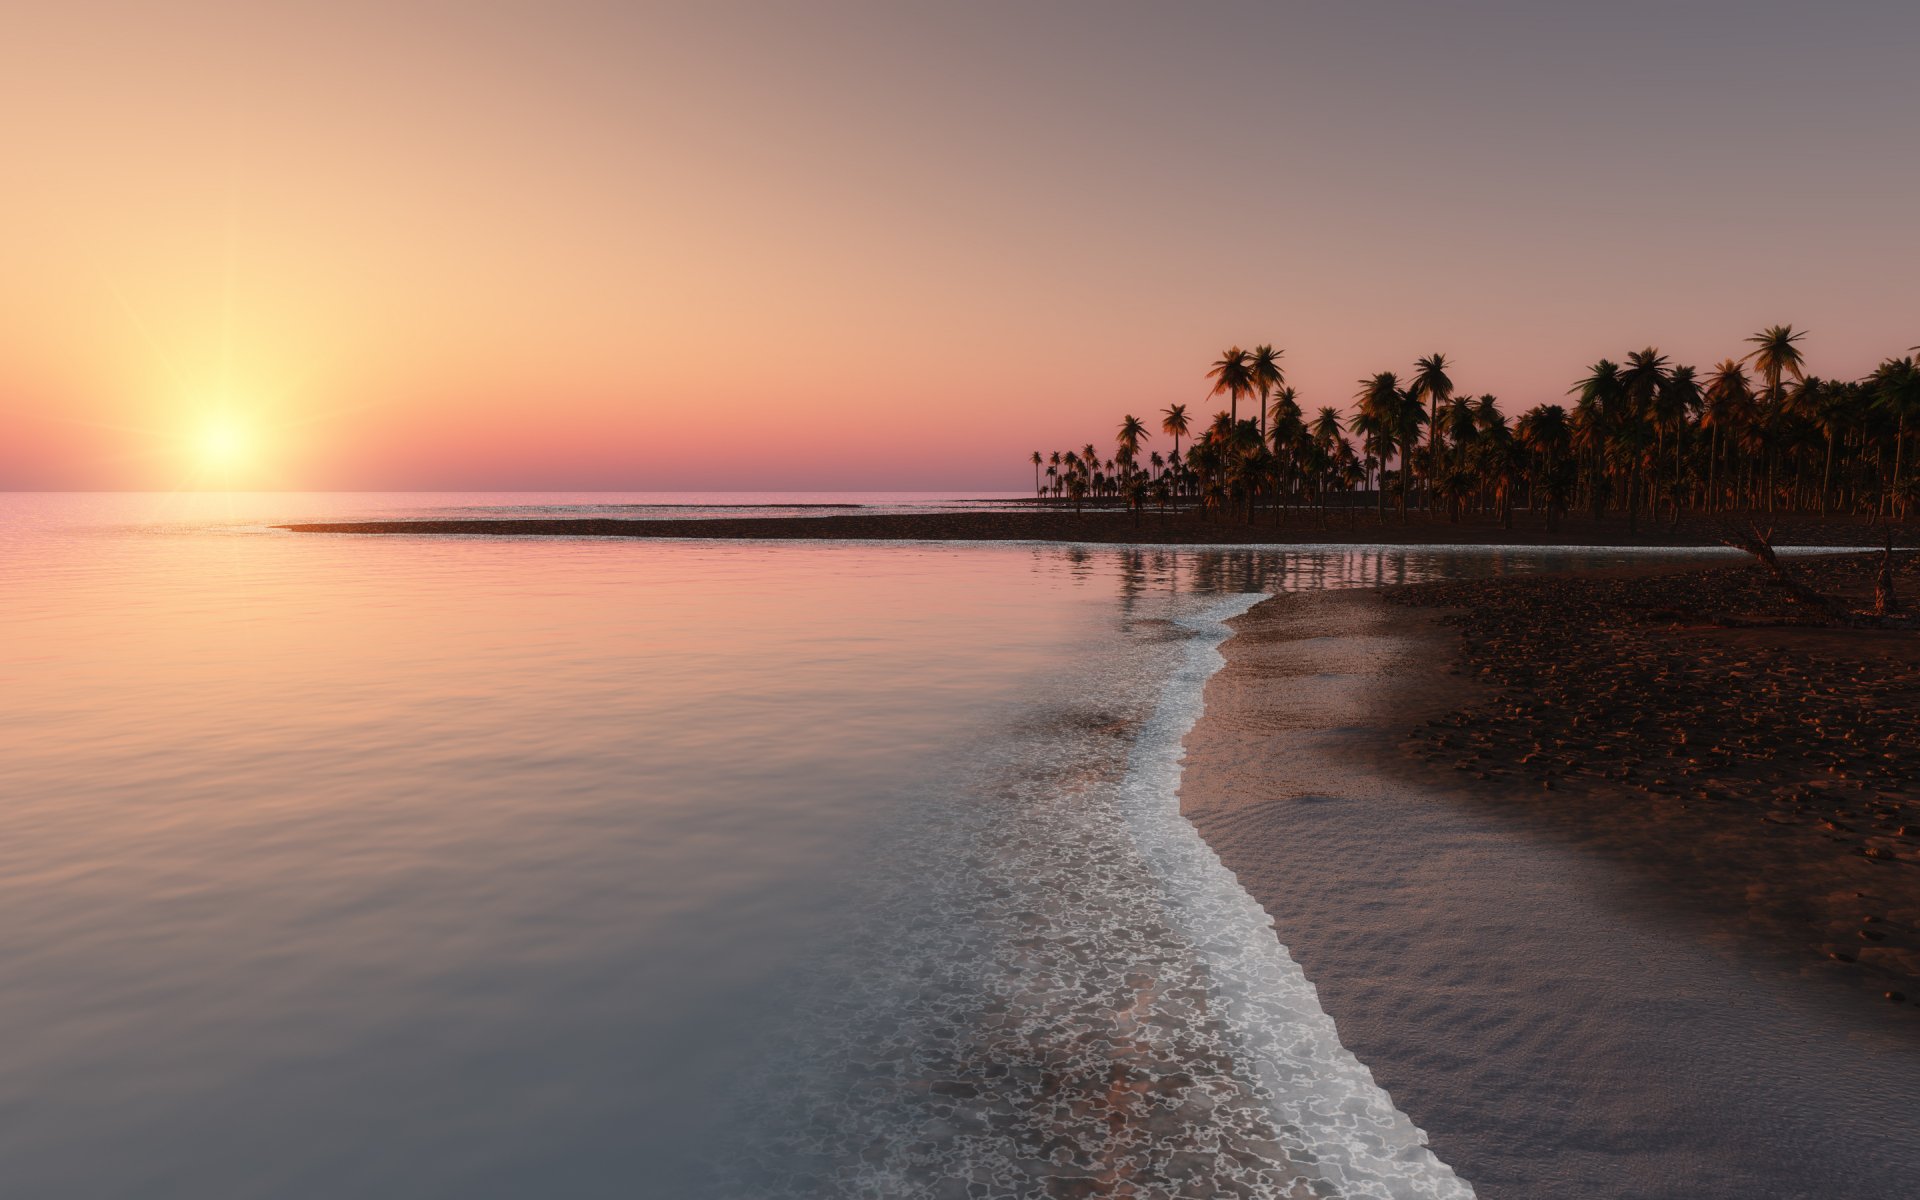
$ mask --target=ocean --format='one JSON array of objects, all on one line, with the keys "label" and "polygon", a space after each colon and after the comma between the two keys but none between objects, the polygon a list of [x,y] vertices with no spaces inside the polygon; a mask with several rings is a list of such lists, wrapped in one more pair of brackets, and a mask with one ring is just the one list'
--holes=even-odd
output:
[{"label": "ocean", "polygon": [[1265,918],[1177,811],[1181,748],[1231,618],[1271,592],[1541,567],[1544,557],[1494,552],[1183,550],[1098,547],[290,535],[275,522],[373,517],[797,513],[793,505],[954,506],[959,495],[10,495],[0,496],[0,614],[8,645],[0,753],[0,1162],[8,1195],[114,1197],[915,1197],[1104,1194],[1121,1178],[1228,1195],[1470,1196],[1350,1052]]}]

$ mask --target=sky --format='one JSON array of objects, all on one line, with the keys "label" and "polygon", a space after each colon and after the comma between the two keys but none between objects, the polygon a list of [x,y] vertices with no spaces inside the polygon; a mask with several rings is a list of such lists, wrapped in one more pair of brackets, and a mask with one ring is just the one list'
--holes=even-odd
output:
[{"label": "sky", "polygon": [[1920,6],[1909,3],[1120,4],[328,3],[68,3],[12,10],[0,53],[0,489],[1026,488],[1031,451],[1109,442],[1124,413],[1212,412],[1204,372],[1229,344],[1275,343],[1305,407],[1348,406],[1359,378],[1444,350],[1462,390],[1495,393],[1510,412],[1560,398],[1589,362],[1651,344],[1705,368],[1765,324],[1801,326],[1812,371],[1853,378],[1920,340]]}]

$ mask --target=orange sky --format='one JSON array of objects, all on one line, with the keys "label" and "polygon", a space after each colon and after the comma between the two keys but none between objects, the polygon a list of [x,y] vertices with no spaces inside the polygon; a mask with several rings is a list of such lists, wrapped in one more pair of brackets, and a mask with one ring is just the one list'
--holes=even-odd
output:
[{"label": "orange sky", "polygon": [[1918,15],[1903,5],[1492,6],[1428,16],[1428,6],[790,6],[649,10],[634,4],[71,4],[13,13],[0,48],[0,487],[1025,487],[1027,451],[1108,439],[1121,413],[1201,401],[1203,369],[1228,341],[1280,343],[1305,404],[1346,403],[1357,377],[1441,348],[1459,361],[1458,383],[1520,407],[1559,396],[1587,362],[1649,343],[1706,366],[1763,323],[1804,325],[1813,369],[1847,377],[1920,340]]}]

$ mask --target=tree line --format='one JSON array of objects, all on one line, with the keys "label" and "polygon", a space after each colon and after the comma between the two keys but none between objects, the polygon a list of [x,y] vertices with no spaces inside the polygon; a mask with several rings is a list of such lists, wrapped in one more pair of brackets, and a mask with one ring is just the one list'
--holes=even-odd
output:
[{"label": "tree line", "polygon": [[1683,512],[1813,512],[1904,521],[1920,493],[1909,442],[1920,425],[1920,368],[1913,354],[1888,358],[1861,380],[1829,379],[1808,372],[1801,332],[1781,324],[1746,338],[1749,351],[1700,373],[1651,347],[1594,363],[1567,391],[1572,403],[1538,404],[1510,419],[1493,394],[1471,395],[1455,386],[1453,361],[1439,352],[1418,360],[1406,377],[1387,370],[1359,380],[1350,416],[1328,405],[1309,416],[1286,378],[1280,349],[1229,347],[1207,372],[1209,399],[1224,398],[1228,405],[1203,424],[1178,403],[1164,409],[1158,427],[1171,449],[1142,451],[1155,432],[1135,414],[1124,415],[1111,453],[1103,458],[1097,445],[1031,456],[1037,496],[1082,505],[1088,497],[1123,500],[1135,511],[1195,506],[1208,517],[1253,519],[1264,505],[1283,521],[1289,509],[1354,506],[1357,494],[1372,493],[1379,519],[1421,510],[1457,521],[1470,514],[1494,515],[1511,528],[1516,508],[1530,510],[1553,529],[1567,511],[1678,522]]}]

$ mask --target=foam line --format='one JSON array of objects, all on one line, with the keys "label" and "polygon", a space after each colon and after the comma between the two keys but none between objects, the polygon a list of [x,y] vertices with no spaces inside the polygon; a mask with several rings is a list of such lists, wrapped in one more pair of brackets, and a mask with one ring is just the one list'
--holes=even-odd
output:
[{"label": "foam line", "polygon": [[1474,1190],[1428,1149],[1424,1132],[1397,1108],[1366,1067],[1340,1041],[1334,1021],[1319,1005],[1316,989],[1282,944],[1270,918],[1178,810],[1185,737],[1202,713],[1206,681],[1226,662],[1218,649],[1230,633],[1224,622],[1249,610],[1264,594],[1231,596],[1177,622],[1195,635],[1132,746],[1120,799],[1142,856],[1157,876],[1170,918],[1193,942],[1211,974],[1213,992],[1231,1039],[1258,1079],[1293,1166],[1330,1183],[1340,1197],[1468,1200]]}]

